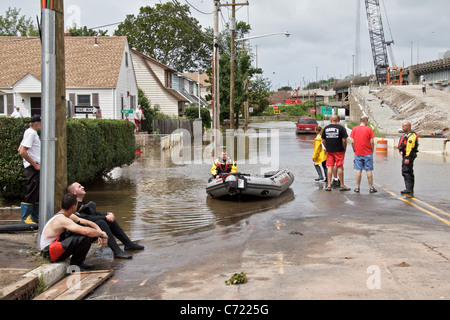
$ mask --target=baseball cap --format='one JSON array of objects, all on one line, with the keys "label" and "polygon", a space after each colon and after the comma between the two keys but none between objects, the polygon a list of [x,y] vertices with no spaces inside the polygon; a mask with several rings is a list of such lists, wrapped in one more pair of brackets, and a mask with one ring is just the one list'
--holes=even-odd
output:
[{"label": "baseball cap", "polygon": [[37,122],[41,122],[41,116],[37,114],[36,114],[32,116],[30,120],[31,123]]}]

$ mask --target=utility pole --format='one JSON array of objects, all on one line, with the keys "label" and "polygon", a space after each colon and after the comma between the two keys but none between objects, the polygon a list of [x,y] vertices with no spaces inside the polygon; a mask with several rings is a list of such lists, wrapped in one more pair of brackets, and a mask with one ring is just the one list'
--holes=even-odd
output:
[{"label": "utility pole", "polygon": [[230,66],[230,129],[235,129],[234,120],[234,114],[235,92],[235,73],[236,65],[235,46],[236,24],[236,6],[242,6],[249,5],[249,3],[240,3],[236,4],[235,0],[232,0],[232,4],[224,4],[219,6],[232,6],[231,33],[231,43],[230,50],[231,48]]},{"label": "utility pole", "polygon": [[[55,213],[55,207],[58,208],[67,182],[62,180],[66,177],[66,166],[65,109],[65,77],[64,54],[64,31],[63,0],[41,1],[42,27],[41,25],[42,34],[41,77],[42,81],[41,88],[42,99],[41,100],[42,120],[41,139],[42,143],[41,152],[40,195],[39,222],[40,235],[46,223]],[[56,158],[58,158],[58,170],[56,170]],[[57,174],[59,181],[55,178]]]},{"label": "utility pole", "polygon": [[235,129],[234,118],[235,88],[235,67],[236,63],[235,50],[235,43],[236,25],[236,21],[235,17],[236,13],[235,4],[235,0],[232,0],[232,8],[231,31],[231,49],[230,72],[230,129]]},{"label": "utility pole", "polygon": [[55,149],[55,156],[57,160],[55,167],[55,196],[54,203],[56,209],[59,209],[61,201],[67,187],[67,148],[66,125],[66,99],[65,62],[65,35],[64,10],[64,0],[53,0],[56,14],[55,19],[55,42],[56,64],[56,72],[55,125],[56,144]]},{"label": "utility pole", "polygon": [[219,20],[220,0],[214,0],[215,9],[214,16],[214,37],[213,60],[213,147],[213,157],[216,157],[218,153],[218,135],[220,114],[219,83]]}]

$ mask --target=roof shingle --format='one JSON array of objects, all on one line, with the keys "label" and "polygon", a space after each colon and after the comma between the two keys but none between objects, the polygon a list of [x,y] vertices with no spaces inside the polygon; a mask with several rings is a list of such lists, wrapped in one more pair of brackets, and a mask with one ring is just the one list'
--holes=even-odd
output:
[{"label": "roof shingle", "polygon": [[[122,36],[118,37],[65,37],[65,51],[66,87],[116,87],[124,50],[127,43],[126,37]],[[3,37],[0,37],[0,70],[2,70],[0,77],[0,87],[10,87],[29,73],[40,80],[41,78],[41,53],[42,49],[40,39],[36,37]]]}]

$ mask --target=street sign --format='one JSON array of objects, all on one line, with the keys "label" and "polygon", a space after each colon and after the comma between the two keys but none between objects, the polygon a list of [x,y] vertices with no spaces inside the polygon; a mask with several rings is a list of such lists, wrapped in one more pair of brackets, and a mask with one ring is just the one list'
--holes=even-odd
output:
[{"label": "street sign", "polygon": [[75,106],[74,111],[77,114],[93,114],[96,108],[94,107],[89,107]]},{"label": "street sign", "polygon": [[121,113],[124,114],[129,114],[133,113],[133,110],[121,110]]},{"label": "street sign", "polygon": [[315,108],[311,108],[310,112],[313,113],[317,112],[316,111]]},{"label": "street sign", "polygon": [[332,107],[324,106],[322,106],[321,109],[321,114],[324,115],[332,115],[333,109]]}]

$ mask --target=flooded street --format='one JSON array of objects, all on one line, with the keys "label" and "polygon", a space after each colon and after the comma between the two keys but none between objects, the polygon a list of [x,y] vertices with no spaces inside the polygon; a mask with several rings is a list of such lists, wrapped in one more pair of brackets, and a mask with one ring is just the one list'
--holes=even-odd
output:
[{"label": "flooded street", "polygon": [[[279,155],[270,154],[280,169],[288,168],[296,177],[290,189],[275,199],[243,199],[239,202],[208,198],[205,190],[213,159],[204,160],[200,163],[175,164],[172,160],[170,150],[162,151],[157,148],[147,148],[132,165],[114,170],[107,179],[99,183],[85,186],[87,193],[85,200],[97,202],[98,211],[113,211],[119,223],[130,237],[146,247],[145,251],[135,252],[132,260],[114,260],[109,249],[99,250],[92,259],[100,267],[116,269],[114,276],[90,295],[89,299],[214,299],[233,298],[237,294],[232,291],[217,292],[218,296],[209,296],[203,280],[203,288],[192,289],[196,277],[223,284],[224,270],[235,270],[250,258],[257,259],[247,246],[257,246],[259,251],[265,251],[265,260],[259,260],[258,265],[267,259],[267,255],[276,261],[268,263],[277,275],[284,275],[288,266],[296,266],[315,247],[321,252],[336,235],[343,233],[366,235],[366,227],[358,227],[359,223],[403,228],[403,223],[435,228],[441,233],[447,234],[449,226],[397,200],[403,187],[403,182],[400,171],[400,157],[394,152],[389,151],[388,156],[376,156],[374,178],[379,190],[378,194],[369,194],[367,179],[363,174],[360,195],[353,192],[355,180],[352,148],[348,146],[345,167],[345,184],[353,189],[348,192],[341,192],[337,189],[325,193],[323,183],[314,181],[317,176],[312,160],[314,135],[296,135],[294,123],[286,122],[272,122],[252,125],[255,131],[269,129],[269,133],[276,132],[275,141],[267,140],[269,146],[279,146]],[[424,200],[446,212],[450,212],[447,196],[448,190],[445,180],[435,179],[442,173],[448,176],[446,158],[442,156],[423,153],[416,165],[417,194]],[[239,172],[258,175],[267,164],[252,164],[250,158],[237,163]],[[246,299],[265,298],[250,292]],[[272,277],[266,274],[256,277],[263,279]],[[278,239],[282,235],[293,242]]]}]

